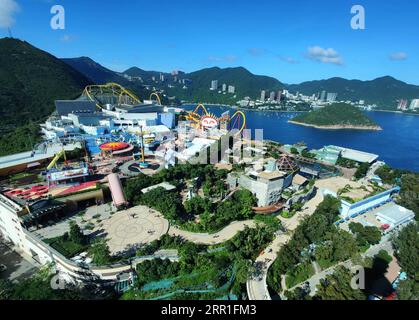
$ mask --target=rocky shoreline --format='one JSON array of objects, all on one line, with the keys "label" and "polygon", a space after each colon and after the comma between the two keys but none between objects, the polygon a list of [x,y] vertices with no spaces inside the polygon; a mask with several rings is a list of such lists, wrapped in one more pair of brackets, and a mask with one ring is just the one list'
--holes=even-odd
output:
[{"label": "rocky shoreline", "polygon": [[366,126],[346,125],[327,125],[323,126],[317,125],[298,122],[291,120],[287,122],[297,125],[316,128],[316,129],[333,130],[359,130],[378,131],[382,131],[383,129],[379,126]]}]

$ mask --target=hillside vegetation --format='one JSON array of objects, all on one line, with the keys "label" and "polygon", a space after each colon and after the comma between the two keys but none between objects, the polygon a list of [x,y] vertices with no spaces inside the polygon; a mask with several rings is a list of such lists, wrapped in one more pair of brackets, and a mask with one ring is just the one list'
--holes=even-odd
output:
[{"label": "hillside vegetation", "polygon": [[0,155],[21,151],[30,150],[39,137],[36,126],[55,110],[54,99],[75,99],[90,81],[83,75],[50,54],[36,48],[26,42],[9,38],[2,38],[0,44]]},{"label": "hillside vegetation", "polygon": [[[120,73],[111,70],[107,68],[87,57],[81,57],[77,58],[72,58],[63,59],[61,60],[88,78],[93,84],[104,84],[112,82],[117,83],[130,90],[141,100],[149,99],[151,91],[146,90],[141,82],[135,81],[130,81],[127,79]],[[151,77],[157,75],[158,78],[159,73],[146,71],[136,68],[132,68],[124,72],[124,73],[131,76],[137,77],[142,76],[146,83],[151,82]],[[161,95],[162,103],[167,105],[168,101],[167,98]]]},{"label": "hillside vegetation", "polygon": [[337,103],[325,107],[321,109],[300,115],[292,119],[291,122],[300,124],[304,124],[319,127],[330,127],[334,126],[339,127],[375,127],[379,128],[377,124],[356,107],[347,104]]},{"label": "hillside vegetation", "polygon": [[[261,90],[274,91],[285,88],[293,92],[298,92],[308,95],[316,94],[324,90],[328,92],[336,92],[340,101],[353,101],[364,100],[368,104],[376,104],[383,109],[395,110],[400,99],[413,99],[419,97],[419,86],[408,84],[389,76],[383,77],[368,81],[350,80],[336,77],[324,80],[309,81],[298,84],[285,85],[276,79],[271,77],[255,75],[243,67],[227,68],[212,67],[189,73],[179,72],[176,79],[188,79],[192,81],[184,90],[182,84],[174,83],[174,76],[167,72],[155,71],[147,71],[134,66],[121,73],[115,72],[104,67],[89,58],[83,57],[71,59],[62,59],[67,63],[96,83],[102,83],[113,81],[129,87],[140,95],[142,85],[151,85],[159,89],[163,89],[167,95],[185,101],[235,104],[238,100],[248,96],[254,99],[259,98]],[[236,90],[235,94],[218,94],[223,83],[235,86]],[[121,75],[126,74],[133,77],[141,77],[144,82],[130,82]],[[212,80],[218,80],[219,90],[210,92],[209,88]],[[159,81],[160,74],[164,75],[166,80],[164,83],[153,81],[152,77]]]},{"label": "hillside vegetation", "polygon": [[[85,57],[79,58],[63,59],[63,61],[76,69],[94,82],[99,84],[109,82],[116,82],[134,91],[141,99],[148,98],[150,91],[145,90],[143,86],[147,85],[164,90],[164,94],[170,97],[176,97],[176,101],[203,102],[226,104],[236,104],[236,102],[246,96],[256,99],[260,97],[261,90],[272,91],[276,91],[285,87],[282,83],[273,77],[255,75],[243,67],[231,68],[224,68],[214,67],[204,69],[190,73],[179,72],[177,76],[177,80],[188,79],[187,89],[184,89],[182,84],[174,82],[174,76],[169,73],[154,71],[148,71],[135,67],[129,68],[121,74],[108,69],[90,59]],[[220,94],[219,92],[223,84],[235,86],[235,94]],[[211,80],[218,80],[219,89],[215,91],[210,90]],[[121,75],[125,74],[132,77],[141,77],[142,81],[129,81]],[[165,82],[160,82],[160,74],[164,75]],[[154,77],[156,81],[151,80]]]},{"label": "hillside vegetation", "polygon": [[[167,92],[175,94],[181,100],[234,104],[240,99],[246,96],[256,99],[260,97],[261,90],[274,91],[281,89],[285,86],[276,79],[271,77],[255,75],[250,72],[246,69],[241,67],[235,68],[228,68],[222,69],[217,67],[213,67],[186,74],[185,78],[192,80],[192,83],[188,90],[172,90]],[[224,83],[235,87],[235,94],[219,94],[218,92]],[[216,91],[209,91],[211,80],[218,80],[218,84],[220,88]]]},{"label": "hillside vegetation", "polygon": [[324,90],[328,92],[333,92],[338,94],[338,99],[344,101],[350,100],[351,101],[364,100],[368,104],[376,104],[383,109],[396,110],[399,99],[413,99],[419,97],[419,86],[408,84],[389,76],[385,76],[370,81],[350,80],[336,77],[325,80],[320,80],[304,82],[300,84],[289,85],[288,89],[294,92],[298,92],[309,95],[316,94]]}]

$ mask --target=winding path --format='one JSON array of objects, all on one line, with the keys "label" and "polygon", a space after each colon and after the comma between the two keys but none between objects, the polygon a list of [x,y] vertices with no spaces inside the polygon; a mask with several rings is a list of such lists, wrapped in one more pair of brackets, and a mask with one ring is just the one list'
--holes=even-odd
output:
[{"label": "winding path", "polygon": [[247,288],[247,292],[249,300],[271,300],[267,284],[267,276],[269,268],[274,262],[282,246],[286,244],[291,239],[293,232],[298,226],[301,220],[305,217],[313,214],[319,204],[323,201],[323,197],[319,189],[323,186],[316,184],[317,190],[316,196],[306,203],[304,209],[289,219],[285,219],[279,216],[278,217],[281,221],[282,224],[287,231],[287,233],[279,233],[273,241],[255,261],[255,265],[260,267],[260,274],[257,278],[251,277],[248,280],[246,284]]},{"label": "winding path", "polygon": [[246,226],[252,228],[256,226],[255,220],[248,220],[244,221],[237,221],[232,223],[220,231],[216,233],[212,234],[204,233],[195,233],[181,230],[171,225],[168,234],[172,236],[179,236],[187,240],[198,244],[211,245],[219,244],[227,241],[234,237],[237,233],[244,230]]}]

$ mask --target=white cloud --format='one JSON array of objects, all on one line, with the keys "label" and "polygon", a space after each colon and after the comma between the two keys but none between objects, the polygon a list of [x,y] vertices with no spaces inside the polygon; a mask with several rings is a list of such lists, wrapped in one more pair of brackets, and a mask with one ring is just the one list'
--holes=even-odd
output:
[{"label": "white cloud", "polygon": [[266,50],[261,48],[257,48],[253,47],[255,48],[250,48],[247,50],[250,55],[254,56],[258,56],[263,55],[266,51]]},{"label": "white cloud", "polygon": [[211,63],[223,62],[227,62],[231,63],[236,61],[237,60],[237,56],[233,55],[221,56],[216,56],[210,55],[207,60]]},{"label": "white cloud", "polygon": [[15,0],[0,0],[0,28],[8,28],[13,26],[15,22],[14,16],[15,14],[16,13],[20,11],[20,7],[19,6]]},{"label": "white cloud", "polygon": [[297,60],[292,57],[288,57],[280,56],[279,58],[283,61],[288,63],[291,64],[297,64],[298,62]]},{"label": "white cloud", "polygon": [[230,62],[235,62],[237,60],[237,56],[233,55],[228,55],[224,57],[225,61]]},{"label": "white cloud", "polygon": [[407,60],[408,56],[405,52],[393,52],[395,53],[391,53],[389,57],[391,59],[389,60],[398,61],[402,61]]},{"label": "white cloud", "polygon": [[67,35],[64,35],[59,39],[63,42],[70,42],[74,40],[75,38],[74,36],[66,34]]},{"label": "white cloud", "polygon": [[338,65],[342,65],[343,64],[343,60],[341,56],[336,50],[332,48],[328,48],[326,49],[319,46],[308,47],[307,56],[308,58],[319,62],[325,63],[329,63]]}]

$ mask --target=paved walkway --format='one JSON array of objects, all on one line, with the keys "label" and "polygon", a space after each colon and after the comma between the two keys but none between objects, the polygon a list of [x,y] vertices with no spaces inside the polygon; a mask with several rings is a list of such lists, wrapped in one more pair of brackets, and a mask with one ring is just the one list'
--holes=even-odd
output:
[{"label": "paved walkway", "polygon": [[187,240],[198,244],[211,245],[219,244],[227,241],[234,237],[237,233],[244,230],[246,226],[252,228],[256,226],[256,223],[252,220],[248,220],[244,221],[240,221],[234,222],[229,225],[220,231],[216,233],[212,234],[204,233],[195,233],[181,230],[173,226],[171,226],[168,233],[172,236],[179,236]]},{"label": "paved walkway", "polygon": [[[306,203],[303,210],[289,219],[285,219],[279,216],[277,217],[280,219],[283,226],[288,232],[284,234],[278,234],[274,240],[255,261],[255,265],[258,265],[262,267],[260,271],[260,276],[256,278],[250,277],[247,282],[247,291],[249,300],[271,300],[267,285],[267,276],[269,268],[274,262],[282,246],[288,242],[291,239],[293,231],[297,228],[303,218],[313,214],[319,204],[323,201],[323,196],[318,188],[316,196]],[[320,187],[316,181],[316,187]],[[323,185],[323,181],[321,185]]]},{"label": "paved walkway", "polygon": [[157,251],[152,255],[148,256],[144,256],[135,258],[132,263],[133,267],[146,261],[157,259],[161,259],[163,260],[168,259],[173,262],[175,262],[179,261],[178,250],[176,249],[163,249]]},{"label": "paved walkway", "polygon": [[[37,235],[44,239],[55,238],[63,235],[64,233],[69,232],[70,228],[69,223],[74,220],[82,229],[85,229],[85,226],[90,222],[94,224],[98,224],[97,221],[99,220],[101,221],[109,219],[112,217],[113,210],[110,204],[104,204],[102,205],[89,207],[84,211],[71,217],[62,220],[50,226],[47,226],[41,229],[32,231]],[[91,232],[89,230],[85,230],[85,234],[89,234]]]},{"label": "paved walkway", "polygon": [[141,245],[146,244],[158,239],[164,234],[166,234],[169,228],[169,223],[160,213],[145,206],[138,206],[122,211],[118,212],[107,220],[103,222],[103,226],[98,226],[94,232],[103,233],[108,240],[108,245],[112,255],[129,250],[134,250]]}]

